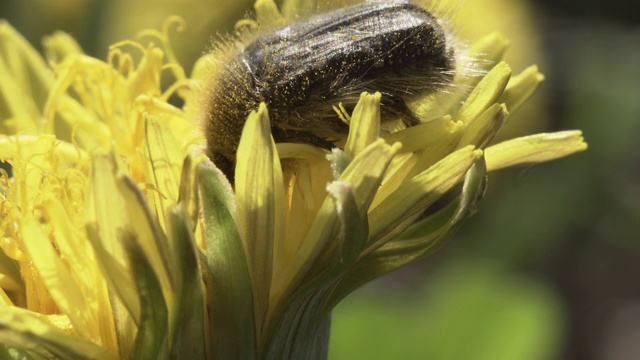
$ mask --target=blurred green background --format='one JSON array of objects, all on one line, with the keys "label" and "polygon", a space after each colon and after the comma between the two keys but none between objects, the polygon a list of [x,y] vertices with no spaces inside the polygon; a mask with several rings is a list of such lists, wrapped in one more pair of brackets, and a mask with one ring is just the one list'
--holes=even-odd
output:
[{"label": "blurred green background", "polygon": [[[506,134],[510,135],[545,130],[582,129],[590,146],[588,151],[556,162],[490,174],[490,192],[478,212],[444,248],[432,256],[370,284],[345,300],[334,312],[330,359],[636,359],[640,356],[640,152],[636,149],[640,132],[640,2],[623,0],[593,0],[582,2],[541,0],[533,1],[457,1],[453,11],[456,24],[462,24],[461,34],[473,39],[498,28],[513,42],[507,58],[517,72],[536,62],[547,79],[530,103],[511,118]],[[1,0],[0,18],[5,18],[39,49],[41,37],[59,29],[71,33],[89,54],[104,58],[109,44],[133,36],[140,28],[159,28],[169,14],[183,15],[188,28],[173,41],[178,56],[187,69],[210,45],[212,36],[228,33],[239,18],[251,8],[252,0],[135,0]]]}]

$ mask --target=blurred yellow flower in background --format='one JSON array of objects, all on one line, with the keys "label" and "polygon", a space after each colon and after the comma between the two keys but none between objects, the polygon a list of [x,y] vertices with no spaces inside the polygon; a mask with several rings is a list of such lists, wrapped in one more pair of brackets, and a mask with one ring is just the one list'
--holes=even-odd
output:
[{"label": "blurred yellow flower in background", "polygon": [[[485,76],[460,79],[460,91],[439,94],[415,103],[421,114],[439,114],[423,124],[389,134],[380,130],[380,94],[363,94],[352,114],[343,114],[351,123],[344,150],[325,151],[305,144],[275,144],[270,133],[268,109],[264,105],[249,115],[241,137],[234,188],[202,154],[204,143],[198,124],[198,92],[206,81],[207,56],[203,57],[189,78],[177,60],[169,41],[171,29],[185,25],[173,17],[162,31],[143,31],[137,40],[112,44],[106,62],[86,55],[68,35],[59,32],[45,40],[46,62],[6,21],[0,24],[0,160],[11,164],[11,175],[3,170],[0,179],[0,306],[1,355],[16,359],[24,355],[49,358],[326,358],[330,311],[344,297],[363,284],[436,250],[474,211],[486,188],[486,172],[520,164],[547,161],[586,149],[579,131],[534,135],[491,144],[510,113],[525,102],[543,78],[533,66],[512,78],[510,66],[500,60],[507,42],[495,33],[472,42],[470,52],[483,55]],[[280,5],[263,0],[256,2],[256,16],[262,24],[290,22],[298,13],[311,14],[316,8],[293,0]],[[167,74],[172,80],[168,84],[161,81]],[[178,97],[185,105],[173,105]]]}]

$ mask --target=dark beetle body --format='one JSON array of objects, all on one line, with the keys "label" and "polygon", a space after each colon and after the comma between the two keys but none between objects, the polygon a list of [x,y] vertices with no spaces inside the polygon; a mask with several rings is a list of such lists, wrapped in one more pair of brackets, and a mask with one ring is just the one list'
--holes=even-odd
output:
[{"label": "dark beetle body", "polygon": [[415,116],[407,107],[404,99],[412,95],[432,92],[452,81],[455,66],[453,50],[447,42],[445,31],[432,14],[418,6],[407,3],[366,3],[317,16],[259,36],[223,68],[214,79],[208,101],[207,137],[209,157],[232,179],[237,147],[246,117],[262,102],[267,104],[275,142],[304,142],[324,147],[348,132],[348,127],[335,113],[332,106],[342,103],[347,110],[352,111],[362,91],[382,93],[381,112],[383,120],[400,118],[409,126],[419,123]]}]

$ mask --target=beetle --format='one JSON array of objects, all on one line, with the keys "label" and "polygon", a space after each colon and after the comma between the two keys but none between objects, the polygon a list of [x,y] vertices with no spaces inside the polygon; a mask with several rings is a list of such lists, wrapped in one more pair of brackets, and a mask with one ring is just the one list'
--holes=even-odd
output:
[{"label": "beetle", "polygon": [[329,148],[348,132],[348,126],[333,110],[334,105],[342,104],[347,111],[353,110],[362,92],[381,92],[381,120],[401,119],[407,126],[417,125],[419,120],[406,104],[406,99],[412,96],[436,91],[451,83],[455,74],[455,51],[448,38],[445,28],[433,14],[418,5],[406,2],[379,3],[367,2],[361,4],[314,16],[259,35],[243,46],[233,58],[223,60],[219,69],[212,78],[206,100],[205,132],[208,156],[232,181],[238,145],[244,124],[249,113],[263,102],[268,106],[273,137],[276,142],[298,142]]}]

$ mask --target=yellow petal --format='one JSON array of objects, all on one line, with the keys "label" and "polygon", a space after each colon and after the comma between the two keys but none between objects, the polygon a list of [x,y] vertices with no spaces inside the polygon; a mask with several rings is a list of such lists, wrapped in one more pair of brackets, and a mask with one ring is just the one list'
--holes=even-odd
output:
[{"label": "yellow petal", "polygon": [[56,31],[52,35],[43,37],[43,45],[47,58],[50,62],[59,63],[65,58],[70,55],[83,54],[83,50],[75,39],[66,33],[61,31]]},{"label": "yellow petal", "polygon": [[538,72],[538,67],[534,65],[529,67],[519,74],[511,78],[506,88],[503,93],[497,101],[500,103],[505,103],[510,113],[512,114],[522,105],[526,102],[535,91],[544,79],[543,75]]},{"label": "yellow petal", "polygon": [[587,149],[587,145],[584,141],[581,131],[563,131],[554,133],[545,133],[522,137],[506,141],[492,146],[486,149],[485,155],[488,171],[494,171],[507,167],[516,165],[549,161],[570,155]]},{"label": "yellow petal", "polygon": [[155,213],[159,219],[166,219],[165,212],[170,205],[177,203],[183,157],[178,143],[165,118],[164,117],[159,119],[154,116],[148,116],[146,121],[145,142],[146,151],[148,155],[148,160],[145,165],[145,175],[147,180],[153,184],[153,189],[148,190],[149,203],[154,209]]},{"label": "yellow petal", "polygon": [[[470,47],[471,52],[479,56],[484,60],[488,60],[487,62],[483,62],[480,64],[486,64],[490,66],[499,62],[503,57],[510,44],[510,43],[500,32],[493,32],[473,42]],[[488,68],[484,70],[491,70]]]},{"label": "yellow petal", "polygon": [[387,239],[406,228],[411,223],[403,223],[422,212],[452,187],[461,181],[469,167],[482,155],[482,151],[475,150],[473,146],[468,146],[453,153],[440,161],[436,164],[402,185],[377,206],[369,212],[370,231],[369,236],[370,246],[365,253],[369,252],[381,245]]},{"label": "yellow petal", "polygon": [[254,5],[255,10],[257,19],[260,25],[265,27],[269,27],[283,22],[284,18],[280,12],[276,3],[272,0],[257,0]]},{"label": "yellow petal", "polygon": [[74,279],[76,275],[71,272],[60,259],[47,234],[41,229],[37,219],[30,217],[20,219],[20,229],[25,248],[40,276],[57,305],[69,318],[75,329],[86,338],[96,342],[100,341],[100,336],[97,326],[97,320],[91,308],[93,304],[92,299],[87,300],[84,290]]},{"label": "yellow petal", "polygon": [[[286,224],[285,240],[274,245],[279,247],[274,250],[274,266],[278,267],[282,264],[289,264],[300,248],[310,229],[312,223],[327,195],[326,184],[334,180],[331,174],[331,169],[326,157],[327,152],[313,146],[304,144],[278,143],[277,147],[279,156],[283,161],[285,189],[286,209],[285,220]],[[275,273],[284,269],[274,270]]]},{"label": "yellow petal", "polygon": [[362,151],[379,137],[380,131],[380,106],[381,94],[378,92],[374,94],[369,94],[365,92],[361,94],[360,98],[352,114],[351,119],[349,133],[344,149],[345,153],[353,157],[358,153]]},{"label": "yellow petal", "polygon": [[121,211],[125,212],[127,219],[127,225],[123,228],[116,229],[118,232],[118,240],[123,241],[123,229],[127,229],[125,233],[130,231],[132,235],[138,242],[153,269],[165,296],[165,301],[168,308],[172,308],[173,304],[173,296],[175,285],[172,278],[169,264],[170,254],[169,244],[161,227],[158,220],[151,211],[141,191],[133,182],[129,177],[121,177],[117,180],[118,194],[123,198],[125,207],[121,209],[112,209],[112,211]]},{"label": "yellow petal", "polygon": [[41,111],[47,95],[53,83],[53,79],[50,70],[43,59],[27,41],[4,20],[0,20],[0,80],[0,129],[0,133],[7,134],[14,134],[20,132],[38,133],[42,126],[42,120]]},{"label": "yellow petal", "polygon": [[373,201],[372,208],[376,206],[393,192],[405,181],[425,170],[453,151],[460,138],[463,134],[464,126],[463,122],[452,122],[450,116],[445,116],[439,119],[402,130],[384,137],[386,141],[396,140],[402,144],[401,152],[405,152],[405,147],[415,152],[409,156],[402,154],[394,158],[386,174],[382,185]]},{"label": "yellow petal", "polygon": [[283,0],[281,7],[281,11],[284,16],[290,19],[295,19],[301,17],[306,17],[313,14],[316,10],[317,0]]},{"label": "yellow petal", "polygon": [[[336,202],[331,196],[327,196],[315,219],[307,237],[293,260],[286,270],[274,277],[273,297],[277,299],[296,288],[297,284],[304,278],[319,257],[334,255],[340,245],[336,233],[339,229],[339,218],[336,208]],[[390,146],[386,144],[382,140],[378,140],[356,156],[341,176],[339,180],[348,182],[355,191],[357,204],[360,212],[364,213],[368,208],[387,168],[391,160],[398,150],[399,146]]]},{"label": "yellow petal", "polygon": [[445,116],[440,118],[401,130],[393,133],[387,134],[382,137],[389,145],[399,141],[402,145],[399,153],[412,152],[427,149],[432,147],[441,142],[450,142],[453,136],[462,129],[462,124],[458,122],[453,122],[450,116]]},{"label": "yellow petal", "polygon": [[113,297],[112,307],[117,330],[119,347],[126,350],[131,348],[135,337],[136,326],[134,322],[139,320],[141,311],[136,287],[125,257],[125,251],[120,240],[120,230],[125,228],[129,220],[125,207],[124,199],[120,196],[116,176],[117,171],[115,162],[110,156],[103,154],[95,154],[93,158],[90,184],[85,205],[87,210],[86,219],[87,237],[92,244],[102,273],[109,285],[109,289],[118,296]]},{"label": "yellow petal", "polygon": [[[104,89],[104,85],[99,85],[93,92],[86,88],[80,90],[80,101],[72,98],[67,92],[71,89],[75,82],[89,81],[89,79],[97,80],[98,84],[110,83],[115,87],[117,82],[113,77],[114,70],[102,61],[83,55],[68,56],[57,69],[57,78],[50,91],[43,109],[43,116],[46,120],[45,132],[49,134],[55,134],[57,125],[67,125],[68,129],[62,134],[57,135],[70,141],[71,130],[76,131],[77,141],[86,148],[94,147],[97,145],[108,146],[111,140],[111,132],[106,124],[101,121],[93,103],[93,95],[97,94],[102,98],[114,90]],[[109,111],[115,112],[112,106],[119,101],[118,100],[105,101],[109,106]],[[64,122],[56,125],[58,118]],[[119,104],[121,108],[124,104],[124,100]]]},{"label": "yellow petal", "polygon": [[477,85],[465,101],[459,110],[456,118],[467,124],[482,114],[487,109],[497,101],[507,85],[511,75],[511,69],[506,63],[502,62],[494,67]]},{"label": "yellow petal", "polygon": [[478,117],[466,124],[466,128],[458,146],[458,149],[468,145],[473,145],[479,148],[484,148],[494,139],[501,127],[506,116],[508,115],[506,106],[502,104],[493,104]]},{"label": "yellow petal", "polygon": [[74,213],[68,214],[63,203],[55,197],[49,196],[43,205],[52,226],[60,258],[65,260],[83,298],[83,304],[91,304],[86,310],[92,312],[93,324],[99,334],[100,343],[111,349],[118,349],[117,341],[115,333],[115,326],[106,283],[94,254],[91,243],[86,241],[84,229],[78,227],[70,217]]},{"label": "yellow petal", "polygon": [[260,334],[262,321],[266,315],[273,268],[274,247],[283,248],[281,244],[273,245],[284,240],[284,188],[280,163],[274,141],[272,137],[267,109],[265,105],[261,104],[258,111],[250,114],[245,124],[238,149],[237,162],[235,173],[236,196],[238,207],[238,229],[243,240],[248,258],[250,271],[253,276],[254,297],[256,308],[256,332]]}]

